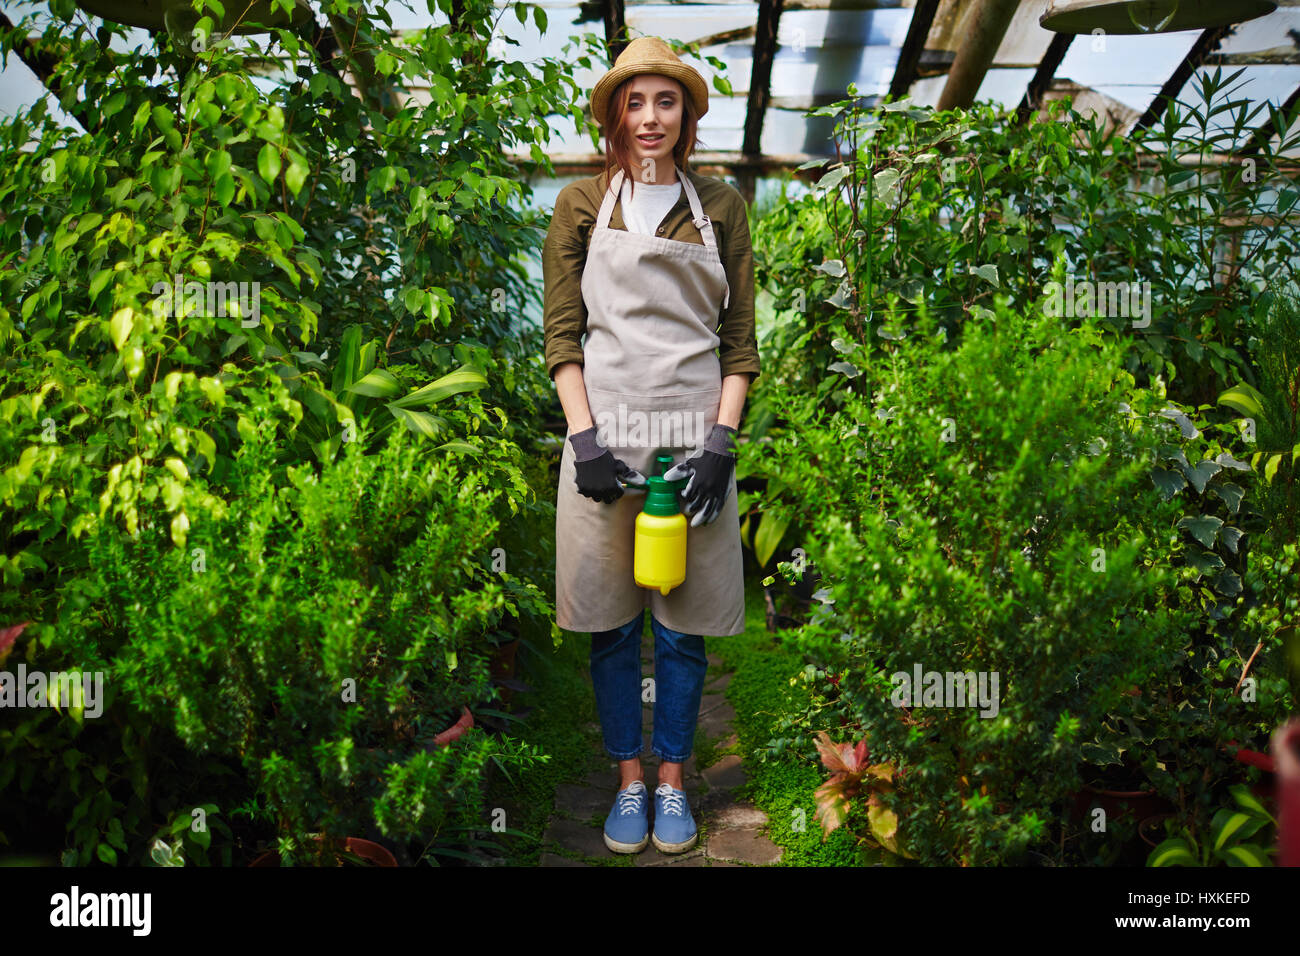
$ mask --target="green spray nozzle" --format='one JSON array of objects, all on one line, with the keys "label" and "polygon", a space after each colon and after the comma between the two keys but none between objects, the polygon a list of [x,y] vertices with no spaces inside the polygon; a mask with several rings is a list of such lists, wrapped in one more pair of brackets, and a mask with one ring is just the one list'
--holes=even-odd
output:
[{"label": "green spray nozzle", "polygon": [[657,474],[648,478],[648,491],[643,509],[646,514],[661,516],[672,516],[680,513],[677,496],[678,491],[684,486],[686,479],[680,479],[669,481],[662,477],[673,465],[672,457],[668,455],[661,455],[656,458]]}]

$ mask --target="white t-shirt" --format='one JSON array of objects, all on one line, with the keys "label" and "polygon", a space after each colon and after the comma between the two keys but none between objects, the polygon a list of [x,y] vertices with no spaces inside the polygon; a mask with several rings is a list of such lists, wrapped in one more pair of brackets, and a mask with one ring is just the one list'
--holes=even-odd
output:
[{"label": "white t-shirt", "polygon": [[683,190],[679,179],[669,184],[649,184],[641,182],[636,183],[634,195],[626,179],[621,186],[620,197],[623,221],[629,232],[653,235],[666,214],[676,203]]}]

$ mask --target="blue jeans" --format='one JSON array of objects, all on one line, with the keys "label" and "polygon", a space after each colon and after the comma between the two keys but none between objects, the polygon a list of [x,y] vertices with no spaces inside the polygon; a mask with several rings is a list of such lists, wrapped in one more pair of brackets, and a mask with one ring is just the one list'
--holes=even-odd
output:
[{"label": "blue jeans", "polygon": [[[665,627],[651,614],[651,621],[655,642],[652,752],[666,762],[683,762],[691,756],[707,664],[703,636],[683,634]],[[632,622],[613,630],[591,633],[590,670],[607,753],[616,760],[632,759],[642,753],[642,722],[641,643],[645,613],[644,608]]]}]

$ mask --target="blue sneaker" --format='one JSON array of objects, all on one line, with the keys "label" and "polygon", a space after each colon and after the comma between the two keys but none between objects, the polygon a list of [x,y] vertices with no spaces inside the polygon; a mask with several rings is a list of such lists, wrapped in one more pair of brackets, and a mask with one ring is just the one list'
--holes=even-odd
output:
[{"label": "blue sneaker", "polygon": [[647,810],[647,791],[644,783],[638,780],[633,782],[625,789],[618,791],[614,804],[604,824],[604,842],[610,850],[616,853],[636,853],[645,849],[649,841],[649,830]]},{"label": "blue sneaker", "polygon": [[655,790],[655,814],[653,841],[657,849],[666,854],[682,853],[692,848],[697,840],[698,832],[684,791],[673,788],[664,782]]}]

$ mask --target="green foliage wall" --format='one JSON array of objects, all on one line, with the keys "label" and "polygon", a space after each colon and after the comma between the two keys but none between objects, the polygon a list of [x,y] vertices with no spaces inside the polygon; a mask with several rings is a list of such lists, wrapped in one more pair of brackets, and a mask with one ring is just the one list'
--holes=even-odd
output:
[{"label": "green foliage wall", "polygon": [[[1072,840],[1069,861],[1105,861],[1112,850],[1069,817],[1085,783],[1152,789],[1196,827],[1222,802],[1224,784],[1243,777],[1228,741],[1263,748],[1273,727],[1298,706],[1286,635],[1299,583],[1292,509],[1295,481],[1294,359],[1285,359],[1289,309],[1280,293],[1295,281],[1296,233],[1285,224],[1300,194],[1279,153],[1295,143],[1263,147],[1250,170],[1198,166],[1208,134],[1206,111],[1172,111],[1158,139],[1106,137],[1092,121],[1054,105],[1053,122],[1020,123],[987,107],[947,114],[896,102],[870,112],[847,100],[821,110],[838,118],[842,155],[804,196],[777,200],[754,221],[766,373],[753,390],[738,473],[750,480],[743,529],[761,564],[803,550],[783,571],[796,576],[811,561],[821,585],[811,618],[786,638],[805,652],[808,707],[792,709],[770,750],[812,753],[816,731],[869,747],[868,762],[896,765],[896,789],[874,795],[897,813],[897,843],[925,863],[1009,862]],[[896,707],[891,674],[922,670],[1001,674],[1003,698],[996,718],[961,709]],[[1134,309],[1062,308],[1062,291],[1072,282],[1151,284]],[[1229,90],[1235,76],[1200,80],[1211,112],[1240,127],[1252,113]]]},{"label": "green foliage wall", "polygon": [[[462,5],[456,24],[398,38],[383,7],[330,2],[324,8],[343,51],[328,60],[312,27],[274,30],[240,50],[212,31],[198,48],[181,49],[166,36],[126,53],[108,48],[113,23],[92,35],[69,3],[32,47],[52,65],[48,85],[88,132],[66,131],[38,105],[0,128],[0,354],[1,626],[28,623],[8,653],[8,666],[104,669],[110,686],[107,716],[81,724],[53,710],[3,716],[0,791],[13,819],[63,819],[66,860],[147,861],[151,838],[212,798],[185,790],[168,770],[191,758],[246,771],[258,820],[297,854],[306,834],[370,822],[401,835],[436,833],[447,814],[474,809],[474,778],[488,758],[525,763],[535,756],[481,737],[461,755],[396,753],[415,711],[430,719],[484,691],[485,633],[511,609],[547,633],[536,562],[485,587],[493,547],[515,539],[509,521],[550,507],[524,468],[549,391],[538,333],[517,321],[532,290],[519,257],[539,247],[542,233],[508,149],[528,153],[546,171],[544,115],[580,116],[570,58],[506,64],[488,49],[495,8],[483,2]],[[354,672],[367,696],[358,713],[332,711],[319,695],[345,672]],[[387,792],[349,790],[361,775],[389,767]],[[430,83],[429,102],[406,101],[398,87],[414,77]],[[269,62],[288,66],[269,93],[253,79]],[[14,57],[26,24],[0,38]],[[407,457],[366,463],[393,444]],[[205,549],[209,571],[194,572],[194,548]],[[313,727],[314,736],[292,741],[289,725]],[[185,851],[200,860],[211,845],[187,841]],[[277,745],[252,732],[279,726]],[[361,758],[362,740],[388,757]]]}]

